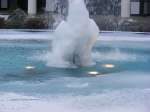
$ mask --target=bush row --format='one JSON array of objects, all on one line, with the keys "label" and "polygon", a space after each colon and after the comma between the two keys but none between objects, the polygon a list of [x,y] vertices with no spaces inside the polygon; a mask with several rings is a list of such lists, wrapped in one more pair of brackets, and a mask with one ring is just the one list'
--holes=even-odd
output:
[{"label": "bush row", "polygon": [[48,24],[46,20],[43,18],[33,17],[35,18],[28,18],[21,22],[17,21],[18,20],[14,21],[9,21],[3,19],[5,18],[0,18],[0,28],[3,29],[44,29],[48,28]]},{"label": "bush row", "polygon": [[97,16],[93,17],[95,20],[100,29],[106,31],[126,31],[141,32],[150,32],[150,23],[149,21],[150,17],[138,17],[138,16],[136,17],[124,18],[113,16]]},{"label": "bush row", "polygon": [[9,16],[7,20],[3,19],[5,18],[0,18],[0,28],[2,29],[6,29],[4,28],[9,29],[43,29],[48,28],[48,21],[45,17],[33,16],[29,17],[31,16],[29,16],[23,11],[19,9],[16,10]]},{"label": "bush row", "polygon": [[[150,23],[149,21],[150,17],[136,17],[124,18],[113,16],[102,16],[98,15],[93,17],[96,22],[100,29],[100,30],[109,31],[130,31],[141,32],[139,31],[146,32],[150,32]],[[55,23],[55,20],[52,15],[49,15],[47,18],[43,16],[37,16],[31,17],[26,14],[23,10],[19,9],[17,9],[9,16],[7,20],[3,19],[5,18],[0,18],[0,28],[2,29],[6,28],[11,29],[45,29],[49,27],[49,28],[53,28],[53,24]]]}]

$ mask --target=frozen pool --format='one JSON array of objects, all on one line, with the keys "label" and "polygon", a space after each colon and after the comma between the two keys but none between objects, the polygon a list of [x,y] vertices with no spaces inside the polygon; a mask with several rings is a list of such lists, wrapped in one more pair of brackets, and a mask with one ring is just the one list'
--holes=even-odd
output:
[{"label": "frozen pool", "polygon": [[[93,59],[96,64],[91,67],[77,68],[55,68],[46,66],[46,63],[38,59],[51,48],[50,42],[53,37],[51,32],[34,32],[0,31],[0,84],[0,112],[71,112],[142,112],[149,112],[150,108],[150,47],[150,33],[141,33],[119,32],[105,32],[101,33],[99,38],[93,50],[92,55]],[[102,75],[94,76],[89,75],[89,72],[95,72],[95,71]]]}]

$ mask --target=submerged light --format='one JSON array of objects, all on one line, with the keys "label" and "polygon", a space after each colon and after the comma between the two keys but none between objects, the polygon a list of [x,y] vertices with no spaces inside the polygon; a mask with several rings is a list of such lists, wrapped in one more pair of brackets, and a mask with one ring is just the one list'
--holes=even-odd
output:
[{"label": "submerged light", "polygon": [[112,64],[105,64],[101,66],[104,66],[102,67],[109,68],[114,68],[116,66]]},{"label": "submerged light", "polygon": [[33,66],[26,66],[25,69],[30,70],[32,70],[36,68]]},{"label": "submerged light", "polygon": [[95,76],[99,75],[99,72],[95,71],[91,71],[87,73],[89,74],[87,75]]}]

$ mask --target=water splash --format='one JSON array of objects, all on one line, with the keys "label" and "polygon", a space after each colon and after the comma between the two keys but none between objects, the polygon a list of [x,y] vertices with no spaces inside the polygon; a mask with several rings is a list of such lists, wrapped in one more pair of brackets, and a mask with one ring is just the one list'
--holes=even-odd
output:
[{"label": "water splash", "polygon": [[89,14],[83,0],[69,0],[69,7],[68,16],[66,21],[62,21],[61,23],[56,30],[54,34],[54,38],[52,44],[52,51],[48,53],[47,54],[45,57],[46,63],[47,61],[48,66],[63,67],[69,67],[73,65],[78,66],[88,66],[92,64],[91,53],[92,48],[97,39],[97,38],[99,35],[99,30],[96,24],[93,20],[89,18]]},{"label": "water splash", "polygon": [[132,52],[132,53],[127,52],[123,51],[122,51],[118,48],[116,48],[108,52],[93,52],[92,55],[93,60],[97,61],[95,62],[106,61],[117,61],[132,62],[147,62],[149,58],[149,57],[143,54],[142,55],[137,53]]}]

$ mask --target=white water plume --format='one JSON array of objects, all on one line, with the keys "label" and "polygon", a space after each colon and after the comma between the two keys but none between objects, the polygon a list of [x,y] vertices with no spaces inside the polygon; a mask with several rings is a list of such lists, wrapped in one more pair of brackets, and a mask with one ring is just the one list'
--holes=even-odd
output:
[{"label": "white water plume", "polygon": [[99,29],[96,24],[93,20],[89,18],[89,14],[83,0],[69,0],[69,7],[68,16],[66,21],[62,21],[61,23],[56,30],[54,34],[54,38],[52,41],[52,51],[48,53],[47,54],[44,58],[46,59],[43,59],[47,62],[48,66],[63,67],[68,67],[72,65],[79,66],[88,66],[92,64],[91,51],[93,46],[96,41],[98,36],[99,36]]}]

